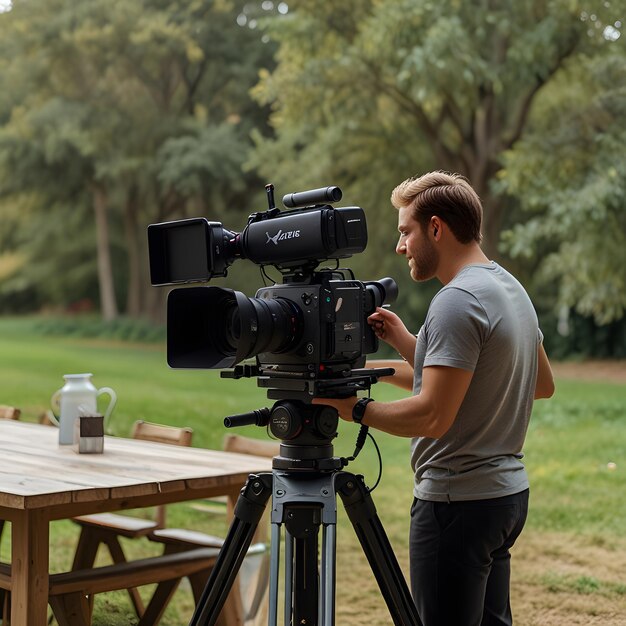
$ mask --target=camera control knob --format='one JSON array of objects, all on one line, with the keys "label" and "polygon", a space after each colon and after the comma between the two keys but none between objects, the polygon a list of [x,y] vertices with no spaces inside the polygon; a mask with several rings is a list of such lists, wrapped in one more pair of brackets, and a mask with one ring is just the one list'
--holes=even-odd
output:
[{"label": "camera control knob", "polygon": [[292,414],[287,406],[278,405],[273,408],[269,424],[270,430],[275,437],[284,440],[289,440],[294,438],[302,431],[302,425],[300,420]]},{"label": "camera control knob", "polygon": [[313,294],[307,293],[306,292],[301,295],[302,302],[303,300],[304,305],[308,306],[312,303],[313,299]]},{"label": "camera control knob", "polygon": [[322,405],[320,410],[317,414],[316,425],[318,431],[323,438],[330,438],[336,436],[337,432],[338,418],[337,411],[329,407]]}]

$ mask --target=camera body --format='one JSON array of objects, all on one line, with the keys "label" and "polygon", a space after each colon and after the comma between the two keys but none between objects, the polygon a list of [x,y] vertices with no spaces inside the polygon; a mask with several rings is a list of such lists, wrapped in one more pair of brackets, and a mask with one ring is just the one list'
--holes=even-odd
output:
[{"label": "camera body", "polygon": [[362,282],[351,280],[331,280],[327,277],[321,277],[321,284],[297,285],[278,285],[258,290],[256,297],[264,300],[281,298],[295,304],[294,309],[298,309],[299,320],[302,328],[299,341],[289,351],[274,353],[262,353],[258,355],[259,364],[284,369],[304,367],[319,371],[322,366],[330,366],[337,363],[352,363],[368,351],[365,347],[367,330],[371,333],[370,327],[364,328],[363,324],[366,313],[365,299],[366,291]]},{"label": "camera body", "polygon": [[[345,258],[363,250],[368,242],[364,211],[359,207],[334,208],[326,203],[297,209],[298,202],[336,201],[342,197],[337,186],[287,195],[282,202],[296,209],[282,213],[275,208],[270,194],[270,210],[250,216],[247,226],[241,233],[224,229],[221,223],[201,218],[149,225],[148,233],[152,284],[156,286],[207,281],[216,276],[224,277],[235,258],[246,258],[261,266],[272,265],[283,274],[284,283],[259,289],[253,298],[235,290],[210,286],[177,288],[168,294],[167,337],[167,361],[172,368],[235,369],[221,374],[229,377],[256,376],[260,387],[268,387],[268,398],[306,400],[316,396],[353,395],[364,381],[371,383],[371,375],[358,375],[353,372],[364,366],[366,355],[377,351],[378,341],[366,318],[386,301],[393,301],[397,295],[397,286],[391,278],[366,282],[355,280],[350,270],[316,269],[321,261]],[[237,364],[253,357],[257,360],[253,366]]]}]

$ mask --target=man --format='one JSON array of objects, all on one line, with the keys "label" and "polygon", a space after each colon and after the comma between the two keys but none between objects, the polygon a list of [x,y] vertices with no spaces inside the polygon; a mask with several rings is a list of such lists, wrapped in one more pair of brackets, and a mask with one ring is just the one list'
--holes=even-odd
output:
[{"label": "man", "polygon": [[423,626],[460,626],[513,624],[509,600],[510,549],[525,524],[528,504],[528,479],[520,458],[534,399],[550,397],[555,388],[533,305],[519,282],[496,263],[489,261],[480,247],[482,211],[480,200],[466,179],[456,174],[433,172],[403,182],[393,191],[391,201],[398,210],[399,241],[395,252],[406,257],[412,279],[419,282],[436,277],[444,286],[432,300],[425,321],[416,338],[393,312],[379,308],[368,320],[380,338],[396,349],[405,361],[390,381],[413,392],[413,396],[393,402],[374,402],[368,399],[319,399],[314,402],[334,405],[344,420],[354,420],[389,433],[413,438],[411,462],[415,473],[414,500],[411,511],[410,560],[412,592]]}]

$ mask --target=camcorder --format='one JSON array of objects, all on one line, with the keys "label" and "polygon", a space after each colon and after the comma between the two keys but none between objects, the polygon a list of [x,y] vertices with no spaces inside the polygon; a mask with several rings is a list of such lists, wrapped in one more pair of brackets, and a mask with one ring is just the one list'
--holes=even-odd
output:
[{"label": "camcorder", "polygon": [[[225,278],[235,259],[246,259],[261,267],[266,278],[265,266],[272,266],[280,272],[283,282],[259,289],[253,298],[231,289],[214,286],[192,286],[173,289],[167,299],[167,361],[171,368],[223,369],[222,377],[257,377],[258,386],[266,388],[269,399],[309,402],[314,397],[348,397],[368,387],[387,371],[364,368],[366,355],[378,350],[378,339],[366,319],[378,307],[397,298],[397,285],[391,278],[362,282],[355,279],[351,269],[339,269],[339,260],[364,251],[368,238],[364,210],[356,206],[334,208],[332,204],[342,199],[342,191],[335,186],[288,194],[282,198],[287,211],[274,207],[273,185],[266,185],[269,209],[250,215],[246,227],[240,232],[227,229],[219,222],[198,218],[153,224],[148,227],[149,258],[152,286],[207,282],[216,277]],[[320,263],[334,260],[335,268],[319,268]],[[255,363],[241,363],[254,357]]]}]

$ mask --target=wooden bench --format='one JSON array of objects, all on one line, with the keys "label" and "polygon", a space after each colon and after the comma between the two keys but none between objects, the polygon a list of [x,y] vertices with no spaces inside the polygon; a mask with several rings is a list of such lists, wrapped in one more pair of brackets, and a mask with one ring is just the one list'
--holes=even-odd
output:
[{"label": "wooden bench", "polygon": [[2,620],[2,624],[9,623],[9,604],[8,599],[10,595],[11,583],[10,566],[4,563],[0,563],[0,617]]},{"label": "wooden bench", "polygon": [[[104,544],[108,549],[114,563],[122,563],[127,560],[119,538],[137,539],[145,536],[152,531],[165,526],[166,518],[166,506],[160,505],[156,507],[155,519],[146,519],[113,513],[98,513],[71,518],[80,526],[81,531],[72,567],[77,570],[90,568],[94,565],[99,546]],[[187,447],[191,445],[193,431],[189,428],[183,428],[147,422],[140,420],[134,423],[132,437],[136,439]],[[136,588],[131,586],[128,591],[137,616],[141,617],[144,611],[144,604]]]},{"label": "wooden bench", "polygon": [[5,419],[18,420],[21,414],[21,410],[15,407],[6,405],[0,405],[0,419]]},{"label": "wooden bench", "polygon": [[[214,548],[200,548],[172,554],[156,556],[99,567],[77,570],[49,575],[49,603],[60,626],[90,626],[93,607],[93,596],[97,594],[155,583],[160,583],[139,621],[137,626],[153,626],[159,622],[166,607],[182,578],[186,577],[190,578],[196,604],[199,599],[209,574],[217,559],[220,550]],[[10,565],[0,563],[0,589],[11,590]]]}]

